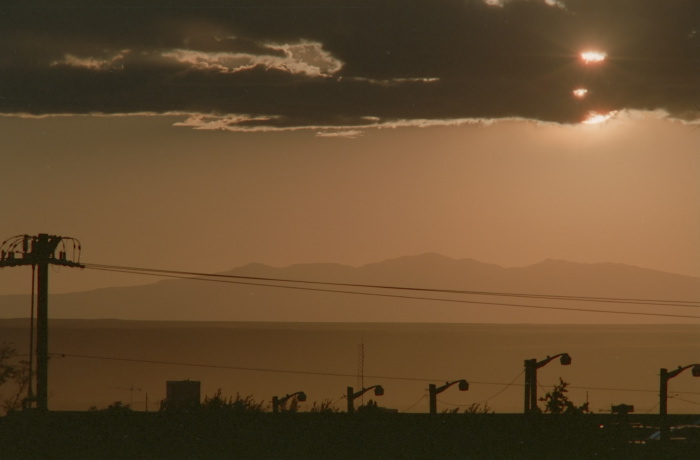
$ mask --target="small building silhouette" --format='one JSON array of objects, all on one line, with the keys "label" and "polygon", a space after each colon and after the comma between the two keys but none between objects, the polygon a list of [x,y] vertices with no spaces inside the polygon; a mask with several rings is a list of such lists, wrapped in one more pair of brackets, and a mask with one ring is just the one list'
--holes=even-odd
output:
[{"label": "small building silhouette", "polygon": [[634,412],[634,405],[620,404],[618,405],[612,405],[611,407],[611,411],[613,414],[626,415]]},{"label": "small building silhouette", "polygon": [[168,409],[188,409],[200,405],[201,387],[201,383],[198,381],[183,380],[185,381],[166,381],[166,399],[165,404]]}]

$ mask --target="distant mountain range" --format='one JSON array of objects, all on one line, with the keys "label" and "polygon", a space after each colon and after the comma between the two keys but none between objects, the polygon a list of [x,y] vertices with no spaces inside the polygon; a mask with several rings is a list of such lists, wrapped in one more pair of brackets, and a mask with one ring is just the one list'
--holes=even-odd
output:
[{"label": "distant mountain range", "polygon": [[[692,301],[700,302],[700,279],[620,264],[604,263],[588,264],[549,260],[526,267],[506,268],[469,259],[452,259],[434,253],[397,258],[356,267],[333,264],[302,264],[279,268],[258,264],[242,266],[221,274],[228,275],[332,283],[375,285],[413,288],[401,290],[235,279],[229,280],[247,284],[170,279],[143,286],[106,288],[83,292],[51,295],[49,303],[50,318],[215,321],[379,322],[547,323],[698,323],[700,312],[697,308],[662,305],[649,305],[509,296],[450,294],[412,289],[417,288],[537,295]],[[0,318],[26,317],[29,295],[0,295]],[[631,312],[631,315],[576,311],[570,309],[584,309]],[[675,317],[663,317],[656,314],[680,315]],[[256,287],[253,283],[270,285]]]}]

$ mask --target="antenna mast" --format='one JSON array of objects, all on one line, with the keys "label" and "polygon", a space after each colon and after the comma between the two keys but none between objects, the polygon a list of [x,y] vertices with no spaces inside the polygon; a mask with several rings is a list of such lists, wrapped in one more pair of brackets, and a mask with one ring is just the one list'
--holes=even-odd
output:
[{"label": "antenna mast", "polygon": [[[358,377],[357,384],[359,388],[364,389],[364,339],[362,339],[362,343],[358,345]],[[365,403],[364,402],[364,398],[361,394],[361,404]]]}]

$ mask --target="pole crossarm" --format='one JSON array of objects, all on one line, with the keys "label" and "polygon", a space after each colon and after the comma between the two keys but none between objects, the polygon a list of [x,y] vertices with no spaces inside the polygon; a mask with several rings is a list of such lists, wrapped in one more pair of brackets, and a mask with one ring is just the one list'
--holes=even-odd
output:
[{"label": "pole crossarm", "polygon": [[[9,267],[27,265],[36,265],[43,263],[72,267],[85,268],[85,266],[79,263],[81,244],[76,238],[42,234],[37,236],[19,235],[4,241],[0,246],[0,267]],[[66,242],[72,247],[72,259],[69,258]],[[55,254],[60,244],[63,249]]]}]

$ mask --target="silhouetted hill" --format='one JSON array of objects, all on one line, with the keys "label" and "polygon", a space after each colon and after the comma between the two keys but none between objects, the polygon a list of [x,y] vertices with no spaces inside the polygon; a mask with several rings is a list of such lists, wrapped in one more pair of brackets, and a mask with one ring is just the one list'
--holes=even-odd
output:
[{"label": "silhouetted hill", "polygon": [[[694,316],[694,309],[668,306],[646,306],[611,303],[558,301],[512,297],[450,295],[439,293],[408,290],[392,290],[246,280],[233,280],[236,284],[176,279],[142,286],[111,288],[75,293],[52,295],[50,301],[50,316],[56,318],[111,318],[149,320],[305,321],[400,322],[575,323],[617,323],[680,322],[696,321],[691,318],[673,318],[564,311],[558,308],[586,308],[644,313],[663,313]],[[506,268],[469,259],[458,260],[435,254],[422,254],[354,267],[337,264],[302,264],[285,267],[272,267],[261,264],[249,264],[223,273],[229,275],[293,280],[393,286],[417,288],[485,291],[512,293],[645,299],[684,300],[700,300],[700,279],[620,264],[603,263],[587,264],[550,260],[526,267]],[[26,317],[27,295],[0,296],[0,317]],[[383,294],[379,296],[348,294],[347,291]],[[405,297],[428,297],[433,300],[419,300]],[[320,292],[322,290],[340,290],[346,293]],[[276,286],[253,286],[252,282]],[[522,308],[526,305],[548,308]],[[462,302],[446,302],[455,298]]]}]

